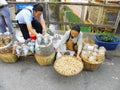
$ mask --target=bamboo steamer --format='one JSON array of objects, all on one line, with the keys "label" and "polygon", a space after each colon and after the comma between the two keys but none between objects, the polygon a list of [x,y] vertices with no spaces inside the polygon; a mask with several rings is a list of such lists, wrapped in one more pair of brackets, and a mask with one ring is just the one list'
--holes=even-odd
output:
[{"label": "bamboo steamer", "polygon": [[12,63],[16,62],[18,58],[17,55],[11,53],[8,53],[4,54],[0,54],[0,58],[3,62],[8,63]]},{"label": "bamboo steamer", "polygon": [[47,56],[42,56],[35,53],[35,58],[38,63],[38,64],[43,65],[41,66],[49,65],[53,64],[55,56],[55,52],[53,52],[53,53]]}]

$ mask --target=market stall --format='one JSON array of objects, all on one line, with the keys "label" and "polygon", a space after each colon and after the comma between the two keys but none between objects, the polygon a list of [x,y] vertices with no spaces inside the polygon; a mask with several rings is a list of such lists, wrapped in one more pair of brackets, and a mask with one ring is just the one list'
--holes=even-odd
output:
[{"label": "market stall", "polygon": [[[78,74],[83,70],[87,70],[91,71],[97,70],[97,69],[102,63],[105,59],[105,55],[106,49],[102,46],[98,47],[98,45],[94,43],[96,42],[90,38],[86,37],[87,38],[83,38],[83,46],[82,51],[80,57],[82,58],[79,60],[73,55],[75,54],[67,54],[63,56],[56,58],[56,53],[54,49],[54,48],[59,41],[61,40],[62,36],[63,35],[52,33],[51,31],[47,31],[47,33],[43,35],[44,36],[39,35],[33,39],[33,38],[26,40],[23,42],[19,42],[19,40],[14,39],[14,41],[10,41],[12,40],[12,37],[7,31],[4,35],[0,34],[0,38],[1,42],[0,43],[1,47],[5,46],[4,50],[3,47],[0,52],[0,56],[3,61],[8,63],[15,62],[17,61],[19,57],[27,57],[31,55],[33,55],[34,56],[37,63],[42,66],[51,65],[53,65],[54,69],[60,74],[64,76],[73,76]],[[7,45],[10,44],[9,46]]]}]

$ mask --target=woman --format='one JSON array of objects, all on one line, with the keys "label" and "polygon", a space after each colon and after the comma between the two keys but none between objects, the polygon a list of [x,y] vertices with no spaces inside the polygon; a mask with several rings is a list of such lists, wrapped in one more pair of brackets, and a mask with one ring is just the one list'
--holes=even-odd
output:
[{"label": "woman", "polygon": [[80,30],[80,29],[79,25],[75,25],[70,29],[72,30],[66,31],[66,32],[64,36],[62,38],[60,42],[56,45],[55,49],[59,52],[62,54],[60,55],[64,55],[66,51],[66,50],[70,50],[75,51],[76,55],[77,58],[80,59],[80,55],[82,48],[82,40],[83,34]]},{"label": "woman", "polygon": [[16,16],[16,20],[17,20],[20,27],[20,29],[22,33],[25,40],[29,39],[30,37],[29,33],[30,33],[36,36],[40,33],[43,34],[41,33],[45,32],[46,28],[45,22],[43,16],[43,8],[39,2],[38,4],[36,4],[32,7],[33,6],[29,6],[25,8],[24,8],[20,11],[18,12]]}]

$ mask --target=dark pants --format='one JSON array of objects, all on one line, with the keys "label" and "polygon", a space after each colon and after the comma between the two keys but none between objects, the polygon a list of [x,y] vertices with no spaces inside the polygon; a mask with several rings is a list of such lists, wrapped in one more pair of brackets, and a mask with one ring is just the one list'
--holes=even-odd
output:
[{"label": "dark pants", "polygon": [[[27,30],[27,25],[25,24],[20,24],[18,23],[19,26],[25,40],[29,39],[30,38],[28,28]],[[42,35],[42,27],[40,23],[41,22],[39,22],[35,19],[33,19],[31,25],[32,23],[32,27],[36,30],[37,33],[41,33]]]}]

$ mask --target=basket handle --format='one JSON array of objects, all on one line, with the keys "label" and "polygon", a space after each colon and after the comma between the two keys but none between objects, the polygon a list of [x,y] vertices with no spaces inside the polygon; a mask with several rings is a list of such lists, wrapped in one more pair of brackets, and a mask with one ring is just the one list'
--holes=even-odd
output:
[{"label": "basket handle", "polygon": [[13,36],[11,40],[6,46],[0,47],[0,50],[7,48],[12,44],[14,40],[15,34],[13,34]]}]

